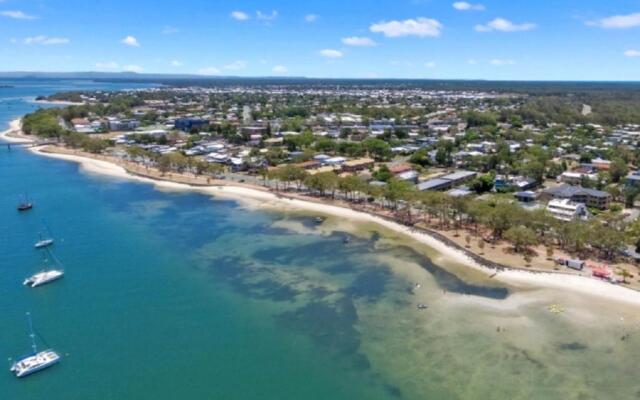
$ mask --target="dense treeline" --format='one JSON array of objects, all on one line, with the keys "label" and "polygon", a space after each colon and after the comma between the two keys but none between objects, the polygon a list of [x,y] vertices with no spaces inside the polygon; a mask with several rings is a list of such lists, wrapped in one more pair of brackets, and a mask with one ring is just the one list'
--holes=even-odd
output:
[{"label": "dense treeline", "polygon": [[[498,241],[503,239],[512,243],[515,251],[530,257],[530,246],[543,245],[549,249],[559,248],[567,252],[584,257],[594,256],[612,261],[619,255],[621,247],[625,240],[625,234],[638,229],[638,224],[626,225],[618,214],[610,213],[603,216],[604,223],[600,221],[583,221],[565,222],[556,220],[544,210],[527,211],[512,202],[497,200],[474,200],[463,198],[454,198],[442,192],[418,192],[411,184],[392,179],[383,187],[370,186],[356,176],[340,177],[331,171],[311,175],[297,167],[289,165],[264,173],[266,177],[281,183],[281,189],[304,187],[320,196],[340,197],[349,200],[375,202],[395,211],[397,216],[402,222],[413,225],[419,223],[438,228],[460,230],[465,229],[480,240]],[[627,234],[628,241],[634,242],[638,240],[638,234]]]},{"label": "dense treeline", "polygon": [[[640,94],[616,97],[611,93],[600,93],[591,95],[569,96],[548,96],[531,98],[520,107],[514,110],[504,110],[501,116],[503,121],[509,121],[513,115],[519,116],[524,122],[542,126],[552,123],[556,123],[568,125],[573,124],[585,124],[592,123],[611,127],[624,124],[640,124]],[[591,113],[582,113],[584,104],[591,107]]]},{"label": "dense treeline", "polygon": [[25,134],[32,135],[47,139],[55,139],[60,141],[66,145],[73,148],[81,148],[92,153],[99,153],[108,147],[108,142],[104,140],[91,137],[85,134],[69,131],[65,126],[65,121],[63,116],[68,116],[69,108],[64,109],[40,109],[23,117],[22,124],[22,129]]}]

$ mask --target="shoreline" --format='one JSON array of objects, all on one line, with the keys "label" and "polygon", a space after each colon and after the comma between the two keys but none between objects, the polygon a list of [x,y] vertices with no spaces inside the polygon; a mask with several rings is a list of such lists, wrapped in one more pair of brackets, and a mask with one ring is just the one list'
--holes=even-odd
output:
[{"label": "shoreline", "polygon": [[283,205],[291,209],[343,218],[356,222],[366,222],[375,224],[412,239],[432,249],[446,259],[481,272],[499,281],[521,289],[540,289],[568,290],[582,294],[640,307],[640,292],[622,286],[614,285],[593,278],[568,274],[537,271],[529,271],[513,268],[500,269],[484,266],[463,251],[451,246],[426,232],[422,232],[375,215],[345,207],[278,195],[266,189],[260,190],[248,185],[233,185],[223,181],[206,185],[196,185],[149,177],[129,171],[124,167],[112,162],[75,154],[66,154],[48,151],[40,147],[28,149],[38,155],[77,163],[87,172],[152,184],[159,188],[168,190],[197,192],[217,197],[225,197],[262,208],[274,207],[282,209]]},{"label": "shoreline", "polygon": [[31,102],[38,104],[39,104],[59,105],[64,106],[83,105],[86,103],[82,102],[77,102],[58,100],[37,100],[35,99]]},{"label": "shoreline", "polygon": [[9,128],[1,132],[0,133],[0,139],[4,140],[5,142],[12,143],[22,144],[27,143],[34,143],[34,140],[23,135],[21,131],[22,122],[22,118],[16,118],[9,123]]}]

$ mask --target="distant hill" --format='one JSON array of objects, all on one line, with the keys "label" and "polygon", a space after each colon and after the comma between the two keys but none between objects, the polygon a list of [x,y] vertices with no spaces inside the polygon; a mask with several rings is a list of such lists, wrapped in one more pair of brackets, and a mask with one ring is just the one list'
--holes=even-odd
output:
[{"label": "distant hill", "polygon": [[408,79],[354,79],[291,77],[249,77],[227,76],[209,76],[190,74],[164,74],[125,72],[33,72],[16,71],[14,72],[0,72],[0,79],[18,80],[25,79],[80,79],[116,82],[154,83],[180,87],[191,86],[240,86],[283,85],[302,88],[333,86],[331,87],[350,86],[396,88],[418,88],[427,90],[482,91],[521,93],[543,95],[566,95],[570,93],[585,93],[596,94],[616,92],[624,92],[636,97],[640,88],[640,82],[591,82],[569,81],[508,81],[462,80]]}]

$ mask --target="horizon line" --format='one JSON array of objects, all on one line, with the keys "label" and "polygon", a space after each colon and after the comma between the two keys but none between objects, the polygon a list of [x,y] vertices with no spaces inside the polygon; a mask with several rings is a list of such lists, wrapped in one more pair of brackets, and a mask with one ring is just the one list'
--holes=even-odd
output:
[{"label": "horizon line", "polygon": [[640,80],[608,80],[594,79],[590,80],[554,79],[498,79],[476,78],[427,78],[405,77],[326,77],[304,76],[260,75],[245,76],[231,75],[206,75],[191,73],[140,72],[130,71],[94,71],[90,70],[86,71],[17,71],[0,71],[0,79],[21,78],[30,77],[28,76],[6,76],[9,75],[27,75],[31,74],[40,75],[86,75],[90,74],[110,76],[115,78],[120,77],[151,79],[155,78],[183,80],[194,79],[210,80],[221,79],[264,79],[285,80],[290,79],[313,80],[376,81],[448,81],[471,82],[508,82],[557,83],[640,83]]}]

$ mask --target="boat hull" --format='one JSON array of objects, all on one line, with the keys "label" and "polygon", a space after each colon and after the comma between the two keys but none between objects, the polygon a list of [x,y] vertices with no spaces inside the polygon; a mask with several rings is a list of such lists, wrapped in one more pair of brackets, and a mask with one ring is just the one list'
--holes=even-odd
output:
[{"label": "boat hull", "polygon": [[57,364],[60,362],[60,356],[52,350],[47,350],[22,359],[14,363],[11,368],[10,371],[14,373],[16,377],[21,378],[28,376]]},{"label": "boat hull", "polygon": [[37,249],[45,248],[50,246],[53,245],[54,241],[51,239],[46,239],[48,240],[43,240],[36,243],[34,246]]},{"label": "boat hull", "polygon": [[41,286],[55,281],[62,278],[65,274],[61,271],[57,271],[49,271],[36,274],[26,279],[23,283],[25,286],[29,286],[33,288]]}]

